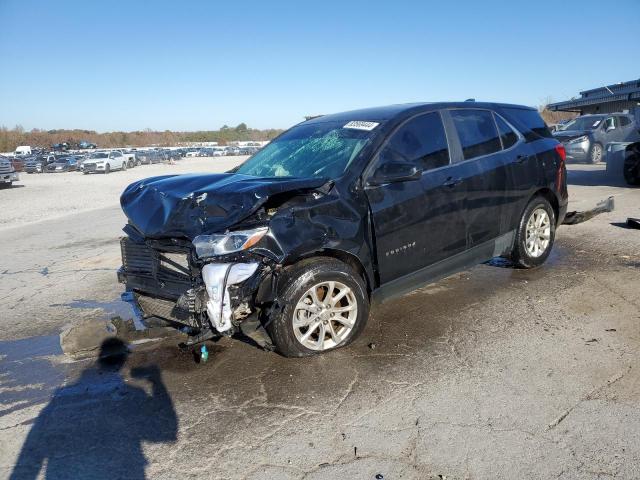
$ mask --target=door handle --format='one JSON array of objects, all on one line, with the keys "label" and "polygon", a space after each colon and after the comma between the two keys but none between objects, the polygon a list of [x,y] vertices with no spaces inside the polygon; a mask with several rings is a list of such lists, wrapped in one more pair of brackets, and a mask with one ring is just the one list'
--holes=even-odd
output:
[{"label": "door handle", "polygon": [[525,162],[529,157],[526,155],[518,155],[516,158],[516,163],[521,164]]},{"label": "door handle", "polygon": [[448,177],[442,185],[450,188],[455,186],[462,182],[462,178],[458,178]]}]

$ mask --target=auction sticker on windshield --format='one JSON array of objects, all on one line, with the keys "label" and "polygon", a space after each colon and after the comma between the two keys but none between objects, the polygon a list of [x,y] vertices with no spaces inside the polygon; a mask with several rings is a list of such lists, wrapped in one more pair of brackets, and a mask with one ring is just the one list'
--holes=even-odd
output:
[{"label": "auction sticker on windshield", "polygon": [[343,128],[371,131],[380,124],[376,122],[358,121],[351,121],[345,124]]}]

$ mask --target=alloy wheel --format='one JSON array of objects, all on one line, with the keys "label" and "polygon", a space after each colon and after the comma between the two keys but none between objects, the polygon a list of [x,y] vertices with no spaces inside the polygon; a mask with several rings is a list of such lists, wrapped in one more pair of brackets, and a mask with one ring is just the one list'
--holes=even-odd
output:
[{"label": "alloy wheel", "polygon": [[335,347],[345,340],[353,329],[357,318],[358,309],[356,297],[351,288],[341,282],[333,281],[324,281],[313,286],[304,293],[296,305],[292,319],[294,332],[297,340],[308,349],[321,351]]},{"label": "alloy wheel", "polygon": [[532,257],[537,258],[543,255],[546,251],[550,244],[551,236],[551,222],[548,212],[543,208],[536,208],[531,214],[527,222],[526,231],[525,247],[528,254]]}]

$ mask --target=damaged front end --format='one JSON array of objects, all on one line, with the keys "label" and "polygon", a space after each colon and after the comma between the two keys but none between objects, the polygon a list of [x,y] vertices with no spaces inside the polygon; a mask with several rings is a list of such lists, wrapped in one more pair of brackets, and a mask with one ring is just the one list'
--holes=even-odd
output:
[{"label": "damaged front end", "polygon": [[[123,229],[127,236],[121,239],[122,266],[118,272],[118,280],[126,286],[127,296],[140,314],[142,322],[149,326],[151,319],[161,319],[189,334],[188,344],[195,344],[214,337],[242,333],[267,350],[273,348],[264,326],[269,309],[273,307],[278,273],[286,256],[280,243],[268,227],[277,210],[273,205],[282,205],[298,195],[313,197],[309,194],[327,182],[322,180],[273,182],[256,185],[256,181],[229,174],[207,176],[214,185],[202,185],[188,192],[181,189],[185,180],[182,176],[169,183],[166,177],[139,182],[130,186],[122,196],[121,203],[130,223]],[[194,187],[192,178],[186,188]]]}]

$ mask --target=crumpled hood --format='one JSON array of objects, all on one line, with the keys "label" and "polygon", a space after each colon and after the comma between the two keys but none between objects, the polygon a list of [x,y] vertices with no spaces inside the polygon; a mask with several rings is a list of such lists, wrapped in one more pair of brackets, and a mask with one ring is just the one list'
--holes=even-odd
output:
[{"label": "crumpled hood", "polygon": [[255,212],[272,195],[289,191],[318,188],[326,183],[327,179],[315,178],[262,178],[230,173],[220,174],[192,174],[159,176],[138,181],[128,186],[122,194],[120,201],[123,210],[132,225],[147,238],[186,237],[192,240],[198,235],[224,231]]}]

